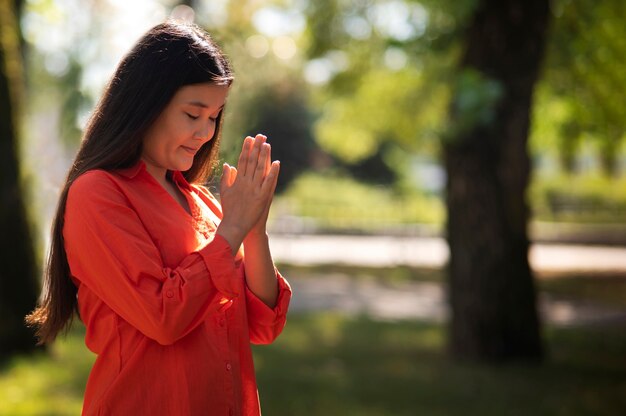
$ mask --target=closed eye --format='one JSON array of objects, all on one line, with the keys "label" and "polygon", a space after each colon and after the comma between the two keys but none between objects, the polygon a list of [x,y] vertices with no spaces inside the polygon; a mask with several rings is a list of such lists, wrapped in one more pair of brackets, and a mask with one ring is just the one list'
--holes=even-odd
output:
[{"label": "closed eye", "polygon": [[216,122],[220,115],[222,111],[222,108],[220,108],[217,114],[214,116],[209,117],[209,120],[213,121],[211,122]]},{"label": "closed eye", "polygon": [[199,116],[195,116],[191,114],[187,113],[185,113],[189,118],[194,120],[198,119]]}]

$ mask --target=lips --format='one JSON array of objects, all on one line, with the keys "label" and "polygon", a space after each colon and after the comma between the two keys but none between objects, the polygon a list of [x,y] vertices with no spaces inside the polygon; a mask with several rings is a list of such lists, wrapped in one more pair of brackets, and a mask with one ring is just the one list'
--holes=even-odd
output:
[{"label": "lips", "polygon": [[185,146],[181,146],[185,151],[193,155],[195,155],[199,149],[200,148],[193,148]]}]

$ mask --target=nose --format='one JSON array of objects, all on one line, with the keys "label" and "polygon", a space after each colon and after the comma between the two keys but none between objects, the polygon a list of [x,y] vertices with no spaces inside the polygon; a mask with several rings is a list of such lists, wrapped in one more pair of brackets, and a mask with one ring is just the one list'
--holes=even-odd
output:
[{"label": "nose", "polygon": [[200,139],[198,140],[206,141],[210,140],[214,132],[214,125],[211,121],[207,121],[209,122],[203,124],[201,130],[200,128],[197,132],[196,130],[195,138]]}]

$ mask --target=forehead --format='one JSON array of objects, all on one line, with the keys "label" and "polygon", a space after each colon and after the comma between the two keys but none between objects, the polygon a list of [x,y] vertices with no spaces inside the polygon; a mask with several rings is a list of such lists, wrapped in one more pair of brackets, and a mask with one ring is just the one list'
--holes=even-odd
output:
[{"label": "forehead", "polygon": [[213,109],[221,107],[224,103],[229,90],[229,86],[224,86],[205,83],[182,86],[172,98],[172,101],[178,104],[192,104]]}]

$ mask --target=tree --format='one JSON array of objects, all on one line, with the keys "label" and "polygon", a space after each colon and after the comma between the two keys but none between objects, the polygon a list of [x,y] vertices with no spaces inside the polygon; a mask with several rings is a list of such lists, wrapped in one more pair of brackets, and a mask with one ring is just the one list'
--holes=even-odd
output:
[{"label": "tree", "polygon": [[[350,51],[345,76],[336,76],[328,85],[331,94],[329,117],[323,115],[317,129],[324,148],[354,157],[357,143],[365,156],[382,151],[386,142],[414,151],[425,151],[431,136],[441,138],[441,150],[447,173],[448,238],[451,254],[448,275],[452,315],[449,340],[450,352],[456,358],[483,361],[541,358],[542,350],[533,279],[527,258],[529,245],[526,228],[529,212],[524,199],[530,171],[527,144],[532,93],[543,53],[549,16],[548,0],[466,1],[443,0],[350,2],[326,0],[309,4],[310,55],[314,58],[337,50]],[[407,64],[399,70],[387,64],[399,49]],[[448,120],[441,108],[450,107]]]},{"label": "tree", "polygon": [[0,197],[2,202],[0,206],[0,280],[0,360],[5,359],[12,353],[32,350],[35,345],[33,334],[24,324],[24,316],[35,308],[37,298],[39,269],[33,247],[33,240],[20,182],[18,148],[18,142],[20,98],[22,93],[20,43],[16,12],[14,0],[0,0],[0,158]]},{"label": "tree", "polygon": [[[310,129],[311,122],[302,83],[287,76],[283,76],[280,83],[276,82],[258,86],[248,99],[243,102],[239,110],[246,114],[246,121],[245,126],[249,135],[259,131],[267,135],[272,145],[272,158],[281,161],[281,170],[276,192],[282,192],[290,182],[311,164],[312,156],[316,148]],[[269,96],[272,104],[267,106]]]},{"label": "tree", "polygon": [[532,273],[528,261],[528,245],[527,225],[529,211],[525,198],[530,169],[527,146],[532,93],[540,69],[549,19],[548,0],[484,0],[477,7],[464,39],[465,44],[458,70],[459,75],[450,109],[452,128],[444,143],[444,159],[447,172],[447,206],[448,214],[447,235],[451,254],[449,266],[449,291],[452,314],[449,343],[451,353],[456,358],[483,361],[525,359],[540,359],[543,355]]},{"label": "tree", "polygon": [[[610,177],[617,175],[619,148],[626,134],[626,115],[622,104],[626,82],[626,66],[622,57],[626,51],[626,28],[623,23],[626,16],[626,4],[619,0],[596,2],[589,0],[579,0],[573,1],[557,0],[552,2],[555,16],[547,47],[547,60],[541,88],[548,92],[545,98],[567,102],[564,120],[554,121],[560,125],[559,149],[563,167],[569,172],[575,171],[574,159],[583,136],[596,138],[600,163],[605,174]],[[545,111],[544,106],[540,106],[540,111]]]}]

